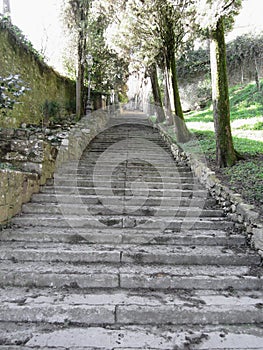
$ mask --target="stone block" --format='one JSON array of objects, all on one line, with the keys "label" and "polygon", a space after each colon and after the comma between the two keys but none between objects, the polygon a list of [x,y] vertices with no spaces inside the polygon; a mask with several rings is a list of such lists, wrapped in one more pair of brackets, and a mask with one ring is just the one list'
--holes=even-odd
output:
[{"label": "stone block", "polygon": [[252,229],[252,235],[253,233],[252,240],[253,244],[257,250],[259,250],[263,251],[263,227],[258,227],[260,228],[256,228]]},{"label": "stone block", "polygon": [[259,218],[259,214],[254,210],[254,206],[249,204],[247,204],[240,202],[237,206],[237,213],[243,217],[245,219],[243,220],[251,221],[255,221]]},{"label": "stone block", "polygon": [[7,222],[8,221],[9,211],[9,206],[7,205],[3,205],[5,206],[0,206],[0,224],[3,224]]},{"label": "stone block", "polygon": [[6,204],[6,190],[5,192],[1,186],[0,191],[0,206],[2,206]]}]

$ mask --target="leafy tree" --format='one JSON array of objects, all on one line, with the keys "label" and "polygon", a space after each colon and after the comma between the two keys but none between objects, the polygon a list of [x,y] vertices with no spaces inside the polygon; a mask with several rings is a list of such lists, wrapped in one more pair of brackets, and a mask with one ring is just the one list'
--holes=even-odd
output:
[{"label": "leafy tree", "polygon": [[149,12],[149,3],[143,5],[141,1],[124,3],[121,0],[110,7],[112,12],[116,12],[116,16],[113,15],[111,19],[112,21],[106,32],[107,41],[110,47],[123,59],[130,62],[130,66],[134,72],[137,71],[144,71],[146,75],[151,78],[153,95],[155,103],[158,122],[164,120],[164,113],[162,109],[162,103],[160,99],[160,89],[157,74],[157,69],[155,61],[150,52],[150,46],[148,44],[149,35],[154,38],[153,31],[153,26],[149,26],[150,20],[145,20],[145,15],[147,11],[150,17],[152,12]]},{"label": "leafy tree", "polygon": [[176,116],[174,120],[178,137],[178,141],[184,142],[189,140],[190,134],[186,126],[183,116],[178,87],[175,56],[176,52],[182,44],[185,33],[185,28],[181,20],[185,2],[186,1],[180,0],[176,8],[168,2],[164,2],[160,0],[138,0],[133,2],[127,2],[125,7],[122,8],[122,18],[118,17],[114,24],[111,25],[115,27],[115,34],[112,40],[116,50],[126,54],[128,52],[132,60],[138,62],[138,66],[143,65],[151,78],[153,91],[153,96],[158,107],[157,112],[158,121],[162,121],[164,117],[164,113],[158,95],[159,88],[155,73],[155,65],[157,64],[166,73],[166,98],[168,108],[169,102],[168,86],[172,85],[173,96]]},{"label": "leafy tree", "polygon": [[76,83],[76,113],[79,118],[84,114],[84,74],[85,62],[87,43],[88,29],[89,13],[90,5],[92,0],[64,0],[64,17],[67,24],[69,30],[74,31],[76,36],[77,50],[77,69],[76,76],[77,74]]},{"label": "leafy tree", "polygon": [[241,0],[218,0],[214,1],[208,0],[197,0],[194,5],[195,23],[199,28],[210,40],[210,57],[211,67],[212,89],[212,93],[214,117],[214,121],[216,137],[216,149],[217,165],[220,167],[233,166],[239,157],[234,148],[230,120],[230,109],[228,87],[227,69],[226,62],[225,27],[230,28],[234,18],[241,6]]},{"label": "leafy tree", "polygon": [[89,26],[89,52],[93,55],[94,63],[92,70],[92,85],[94,86],[95,90],[104,93],[108,93],[113,90],[118,93],[125,93],[124,89],[125,83],[129,74],[128,69],[129,61],[124,57],[122,58],[117,55],[117,53],[110,49],[105,40],[105,36],[104,35],[107,28],[109,19],[107,18],[107,14],[101,11],[96,14],[95,9],[91,9],[93,16],[91,16]]},{"label": "leafy tree", "polygon": [[[159,0],[155,0],[157,8],[157,13],[159,33],[161,41],[160,51],[163,55],[163,69],[164,67],[166,86],[165,88],[168,93],[170,82],[172,87],[175,112],[175,116],[174,120],[177,139],[180,142],[187,142],[190,138],[190,133],[187,128],[185,123],[180,99],[177,74],[177,60],[180,54],[183,50],[186,44],[186,40],[190,41],[191,39],[189,35],[190,31],[187,30],[186,19],[187,12],[186,11],[190,1],[182,1],[180,0],[163,2]],[[168,111],[169,109],[169,99],[168,101]]]},{"label": "leafy tree", "polygon": [[240,80],[243,85],[245,78],[245,72],[252,66],[254,70],[254,76],[257,86],[258,90],[260,90],[259,77],[259,67],[258,69],[259,62],[261,62],[263,58],[263,49],[262,51],[263,43],[263,34],[254,35],[252,34],[244,34],[246,35],[239,36],[234,40],[228,44],[227,49],[227,61],[229,65],[229,68],[231,71],[235,70],[240,69]]},{"label": "leafy tree", "polygon": [[[105,32],[110,22],[113,11],[110,5],[112,1],[95,0],[91,1],[85,0],[68,0],[68,5],[65,11],[65,15],[68,26],[75,33],[71,34],[70,57],[66,60],[67,68],[71,75],[75,73],[74,64],[74,53],[72,56],[72,51],[77,53],[77,61],[78,61],[76,73],[77,77],[77,115],[83,115],[85,103],[85,91],[84,86],[87,79],[87,70],[85,70],[86,64],[85,59],[87,54],[91,54],[93,58],[93,65],[91,69],[91,85],[97,92],[109,94],[113,89],[118,93],[125,96],[125,84],[128,74],[128,63],[124,58],[120,58],[114,51],[109,48],[105,40]],[[112,2],[112,6],[117,6],[116,2]],[[81,2],[81,7],[75,5]]]}]

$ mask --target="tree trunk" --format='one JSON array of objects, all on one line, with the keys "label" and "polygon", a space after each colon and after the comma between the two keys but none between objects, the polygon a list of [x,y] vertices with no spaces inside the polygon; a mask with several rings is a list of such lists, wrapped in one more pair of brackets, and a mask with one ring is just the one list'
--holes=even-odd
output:
[{"label": "tree trunk", "polygon": [[174,100],[175,112],[174,120],[176,135],[177,133],[177,141],[180,142],[184,143],[189,141],[191,137],[191,135],[185,123],[181,103],[179,92],[177,76],[176,63],[175,56],[173,53],[171,56],[171,60],[170,65],[171,63],[172,83]]},{"label": "tree trunk", "polygon": [[261,88],[260,87],[259,73],[257,61],[255,56],[254,58],[255,68],[255,80],[257,88],[257,89],[259,92]]},{"label": "tree trunk", "polygon": [[210,53],[211,68],[212,88],[213,109],[216,140],[216,153],[217,165],[220,167],[225,167],[234,165],[237,160],[237,155],[234,149],[230,120],[230,109],[228,87],[226,59],[226,51],[224,33],[224,19],[220,18],[217,23],[216,29],[211,32]]},{"label": "tree trunk", "polygon": [[155,63],[150,68],[150,76],[152,88],[153,97],[154,99],[155,109],[157,116],[157,123],[161,123],[161,122],[165,121],[165,114],[163,109],[163,105],[161,97],[160,86],[159,88],[157,69]]},{"label": "tree trunk", "polygon": [[241,85],[245,84],[244,83],[244,69],[243,64],[242,62],[240,66],[241,68]]},{"label": "tree trunk", "polygon": [[87,63],[85,55],[86,55],[87,38],[87,33],[88,9],[87,7],[88,3],[79,0],[76,11],[78,11],[76,15],[78,20],[77,56],[77,66],[76,89],[76,115],[79,120],[85,113],[85,107],[84,78],[85,67]]},{"label": "tree trunk", "polygon": [[164,83],[165,99],[165,103],[164,101],[166,112],[166,116],[168,125],[170,126],[174,124],[174,122],[172,110],[171,104],[170,89],[170,85],[169,72],[167,68],[168,67],[165,67],[164,74]]},{"label": "tree trunk", "polygon": [[85,111],[84,89],[84,79],[85,63],[86,41],[86,39],[82,30],[81,29],[79,33],[78,44],[77,72],[76,87],[76,114],[78,119],[82,117],[84,115]]},{"label": "tree trunk", "polygon": [[76,113],[78,120],[81,116],[82,94],[82,79],[83,81],[82,72],[82,64],[83,66],[82,59],[82,50],[80,40],[79,38],[78,47],[77,64],[77,68],[76,87]]}]

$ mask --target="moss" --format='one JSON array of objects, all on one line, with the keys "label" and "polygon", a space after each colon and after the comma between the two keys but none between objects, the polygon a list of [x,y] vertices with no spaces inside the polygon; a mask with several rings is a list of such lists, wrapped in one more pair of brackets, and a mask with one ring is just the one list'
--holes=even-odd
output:
[{"label": "moss", "polygon": [[7,76],[11,74],[19,74],[22,80],[27,84],[30,89],[19,101],[12,112],[9,116],[9,120],[1,119],[0,126],[10,126],[10,117],[12,120],[12,127],[21,125],[21,123],[41,124],[43,119],[42,111],[42,107],[46,100],[55,102],[61,106],[66,108],[75,98],[75,82],[61,76],[50,67],[44,63],[40,56],[32,49],[23,43],[19,43],[18,37],[17,39],[14,33],[7,28],[0,26],[0,76]]}]

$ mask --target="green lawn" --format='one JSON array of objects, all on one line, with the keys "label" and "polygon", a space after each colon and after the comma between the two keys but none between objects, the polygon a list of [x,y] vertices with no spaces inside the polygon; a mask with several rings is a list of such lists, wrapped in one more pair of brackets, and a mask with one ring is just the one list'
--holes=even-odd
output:
[{"label": "green lawn", "polygon": [[[188,127],[194,135],[194,140],[184,145],[185,149],[193,153],[198,153],[204,155],[209,166],[219,174],[223,182],[236,192],[240,193],[247,201],[257,206],[259,210],[263,205],[263,89],[258,93],[255,83],[251,83],[245,86],[236,86],[230,89],[231,117],[231,125],[235,149],[245,157],[245,160],[240,161],[231,168],[223,169],[217,169],[215,165],[216,153],[216,146],[213,119],[213,113],[211,104],[201,111],[195,111],[185,114],[185,119]],[[171,127],[170,132],[171,136],[175,137]],[[263,88],[263,79],[261,79],[261,85]]]}]

